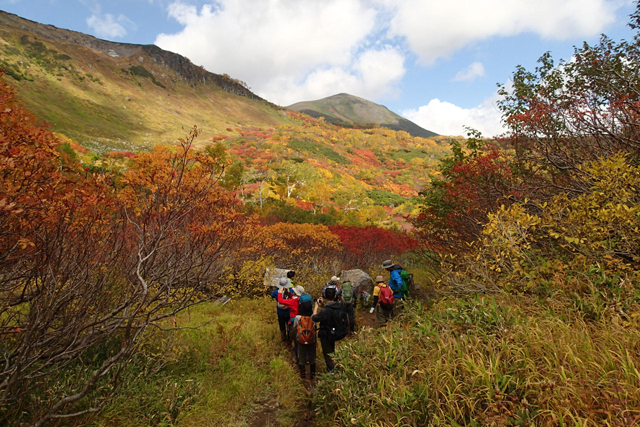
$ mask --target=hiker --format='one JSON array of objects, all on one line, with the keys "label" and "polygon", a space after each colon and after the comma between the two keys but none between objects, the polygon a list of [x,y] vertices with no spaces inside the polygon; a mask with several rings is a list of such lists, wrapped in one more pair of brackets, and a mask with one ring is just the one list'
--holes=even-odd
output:
[{"label": "hiker", "polygon": [[[316,301],[312,318],[313,321],[320,324],[318,332],[326,365],[329,372],[334,370],[335,366],[332,355],[335,351],[335,342],[342,339],[347,335],[349,330],[347,313],[337,300],[338,296],[337,288],[332,286],[324,289],[324,296]],[[321,304],[325,305],[320,309]]]},{"label": "hiker", "polygon": [[[271,297],[277,300],[277,311],[278,323],[281,335],[282,342],[288,341],[288,336],[289,328],[288,328],[290,317],[290,311],[289,307],[284,304],[281,304],[278,300],[279,296],[284,296],[285,289],[289,289],[289,282],[287,278],[281,278],[276,286],[276,289],[272,292]],[[286,296],[288,299],[288,290]]]},{"label": "hiker", "polygon": [[356,333],[355,314],[355,306],[357,302],[355,291],[351,282],[349,281],[343,281],[340,290],[341,290],[339,300],[341,304],[345,309],[348,315],[349,320],[350,332],[352,334]]},{"label": "hiker", "polygon": [[387,270],[390,274],[388,285],[393,291],[393,295],[395,301],[394,305],[396,309],[393,315],[397,314],[398,309],[401,309],[404,301],[409,295],[408,283],[406,283],[406,279],[402,277],[403,273],[408,277],[408,273],[404,271],[400,265],[394,263],[390,260],[385,260],[380,268]]},{"label": "hiker", "polygon": [[[299,305],[299,299],[305,292],[304,287],[303,288],[300,284],[292,289],[286,289],[282,295],[278,295],[278,303],[283,305],[289,308],[289,317],[288,322],[291,324],[294,318],[298,315]],[[288,298],[285,298],[286,293],[290,294]],[[285,281],[288,279],[284,279]]]},{"label": "hiker", "polygon": [[384,327],[391,317],[393,312],[394,296],[389,286],[385,284],[383,276],[376,276],[376,284],[373,291],[373,304],[371,308],[370,313],[376,310],[376,318],[381,328]]},{"label": "hiker", "polygon": [[324,296],[326,289],[331,288],[335,288],[338,293],[338,298],[340,295],[340,277],[334,276],[332,276],[330,280],[323,288],[321,292],[322,296],[324,297]]},{"label": "hiker", "polygon": [[312,300],[309,294],[302,294],[299,300],[299,310],[298,315],[294,318],[292,326],[296,334],[295,340],[297,347],[297,359],[301,379],[306,380],[306,364],[309,363],[309,380],[313,383],[315,379],[316,369],[316,326],[311,317],[313,314]]},{"label": "hiker", "polygon": [[290,270],[286,273],[287,279],[288,279],[290,288],[292,288],[294,287],[293,280],[294,276],[295,278],[295,271],[291,270]]}]

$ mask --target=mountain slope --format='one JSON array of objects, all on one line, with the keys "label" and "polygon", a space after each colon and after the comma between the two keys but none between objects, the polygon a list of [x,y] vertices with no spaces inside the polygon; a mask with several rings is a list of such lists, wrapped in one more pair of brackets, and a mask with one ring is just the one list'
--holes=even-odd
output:
[{"label": "mountain slope", "polygon": [[438,135],[434,132],[427,130],[408,120],[394,113],[385,107],[362,98],[347,94],[343,93],[318,100],[301,102],[290,105],[287,108],[304,113],[313,117],[323,117],[328,121],[334,123],[340,123],[377,124],[395,130],[407,131],[410,135],[426,138]]},{"label": "mountain slope", "polygon": [[88,35],[37,23],[0,11],[0,66],[6,69],[5,79],[18,89],[18,95],[32,112],[53,125],[53,130],[60,132],[95,150],[132,150],[157,144],[174,142],[196,124],[201,130],[201,141],[210,140],[211,135],[228,133],[227,129],[246,125],[277,126],[291,122],[281,108],[262,99],[250,91],[245,84],[228,76],[211,73],[193,64],[186,58],[151,45],[135,45],[104,41]]}]

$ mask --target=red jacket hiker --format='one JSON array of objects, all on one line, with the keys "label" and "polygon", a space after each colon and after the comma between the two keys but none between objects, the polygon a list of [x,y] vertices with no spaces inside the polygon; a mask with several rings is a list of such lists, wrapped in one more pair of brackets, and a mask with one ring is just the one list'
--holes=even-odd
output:
[{"label": "red jacket hiker", "polygon": [[284,299],[282,294],[278,294],[278,302],[290,308],[290,321],[292,322],[294,318],[298,315],[299,305],[299,297],[306,292],[302,286],[298,285],[292,289],[294,294],[291,299]]}]

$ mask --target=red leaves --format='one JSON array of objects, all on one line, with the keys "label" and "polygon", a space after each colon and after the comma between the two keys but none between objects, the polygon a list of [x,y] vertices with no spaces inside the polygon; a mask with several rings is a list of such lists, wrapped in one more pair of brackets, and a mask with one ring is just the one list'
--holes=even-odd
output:
[{"label": "red leaves", "polygon": [[367,268],[379,261],[399,255],[407,251],[415,249],[420,246],[419,242],[406,234],[394,232],[390,230],[383,229],[373,226],[362,227],[334,225],[329,227],[330,231],[339,236],[344,249],[343,254],[343,263],[352,268],[358,267]]}]

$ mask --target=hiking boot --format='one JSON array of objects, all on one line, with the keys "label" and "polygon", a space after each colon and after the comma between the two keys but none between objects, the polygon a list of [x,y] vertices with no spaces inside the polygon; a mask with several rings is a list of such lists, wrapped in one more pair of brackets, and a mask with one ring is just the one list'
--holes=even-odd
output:
[{"label": "hiking boot", "polygon": [[[303,380],[307,379],[306,378],[306,365],[298,365],[300,374],[300,378]],[[315,365],[311,365],[314,366],[315,368]]]},{"label": "hiking boot", "polygon": [[315,381],[316,369],[316,364],[310,364],[310,381],[313,383]]}]

